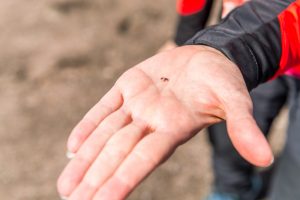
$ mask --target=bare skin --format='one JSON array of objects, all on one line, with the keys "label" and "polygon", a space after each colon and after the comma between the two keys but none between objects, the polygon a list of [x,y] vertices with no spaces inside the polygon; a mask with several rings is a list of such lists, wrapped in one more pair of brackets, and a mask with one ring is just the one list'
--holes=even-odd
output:
[{"label": "bare skin", "polygon": [[252,104],[242,76],[237,66],[216,50],[205,46],[185,46],[166,51],[155,56],[130,69],[121,76],[113,87],[85,116],[73,130],[68,141],[68,151],[75,153],[75,157],[68,164],[58,180],[58,189],[60,194],[71,200],[124,200],[136,186],[175,151],[177,147],[190,139],[202,129],[221,120],[226,120],[230,137],[235,147],[245,159],[258,166],[269,166],[273,160],[273,155],[267,142],[255,122],[252,115]]},{"label": "bare skin", "polygon": [[174,41],[170,40],[166,42],[160,47],[161,48],[157,51],[159,52],[163,52],[169,50],[171,50],[177,47],[177,45]]}]

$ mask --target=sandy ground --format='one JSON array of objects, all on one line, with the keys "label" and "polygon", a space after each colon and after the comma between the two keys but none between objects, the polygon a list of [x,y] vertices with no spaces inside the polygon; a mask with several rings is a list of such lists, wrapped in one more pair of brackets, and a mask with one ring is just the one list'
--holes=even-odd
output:
[{"label": "sandy ground", "polygon": [[[65,152],[65,145],[69,132],[86,111],[110,88],[116,79],[123,71],[142,60],[152,55],[172,34],[176,17],[174,11],[175,7],[174,0],[150,1],[130,0],[123,1],[113,0],[3,0],[0,5],[0,139],[0,199],[19,200],[49,200],[58,199],[55,186],[56,179],[66,163]],[[210,152],[205,133],[201,133],[190,142],[179,149],[169,162],[165,164],[145,181],[139,189],[134,192],[129,199],[134,200],[193,200],[200,199],[209,192],[212,179],[210,168]],[[275,130],[284,133],[285,121],[283,117]]]}]

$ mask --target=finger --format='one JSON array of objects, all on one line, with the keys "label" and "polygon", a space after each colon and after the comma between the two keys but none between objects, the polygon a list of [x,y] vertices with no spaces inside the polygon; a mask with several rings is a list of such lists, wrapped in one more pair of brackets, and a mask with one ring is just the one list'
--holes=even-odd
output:
[{"label": "finger", "polygon": [[94,160],[95,160],[105,144],[113,134],[117,132],[131,121],[130,115],[126,113],[121,109],[113,113],[106,118],[102,122],[86,141],[85,141],[81,147],[73,160],[68,164],[58,180],[58,190],[62,196],[69,196],[71,193],[81,181],[85,173],[88,169]]},{"label": "finger", "polygon": [[148,175],[161,163],[167,158],[168,158],[175,149],[175,143],[169,134],[156,132],[145,137],[133,150],[124,161],[113,176],[99,189],[94,197],[94,200],[122,200],[126,198],[135,187]]},{"label": "finger", "polygon": [[141,140],[146,133],[147,126],[143,123],[133,122],[122,129],[117,133],[108,141],[98,157],[92,165],[88,171],[80,184],[72,194],[70,197],[70,200],[74,200],[91,199],[97,190],[115,171],[131,151],[136,144]]},{"label": "finger", "polygon": [[230,138],[233,144],[237,150],[240,154],[242,156],[251,163],[257,166],[265,167],[271,165],[274,159],[271,149],[265,137],[260,130],[255,121],[252,114],[252,109],[250,105],[243,102],[233,101],[236,105],[232,105],[230,110],[226,112],[227,127]]},{"label": "finger", "polygon": [[79,149],[81,145],[86,139],[96,128],[101,122],[104,119],[110,114],[118,109],[122,105],[123,101],[122,96],[119,90],[115,87],[113,87],[95,106],[91,109],[76,126],[71,133],[69,138],[68,141],[68,151],[74,153]]}]

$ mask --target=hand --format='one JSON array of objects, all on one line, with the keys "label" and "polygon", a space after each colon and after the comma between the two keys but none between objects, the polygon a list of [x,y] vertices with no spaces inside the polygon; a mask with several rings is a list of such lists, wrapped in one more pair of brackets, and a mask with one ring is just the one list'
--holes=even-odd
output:
[{"label": "hand", "polygon": [[70,161],[58,181],[58,190],[62,196],[67,196],[69,200],[120,200],[126,198],[133,189],[148,175],[171,155],[178,146],[186,142],[200,130],[223,119],[227,121],[228,131],[233,144],[244,158],[258,166],[268,166],[272,161],[273,157],[269,146],[256,124],[252,116],[252,103],[239,69],[221,53],[214,49],[202,46],[185,46],[161,53],[130,69],[121,76],[111,90],[92,108],[75,128],[71,134],[68,143],[68,150],[77,154],[75,158]]}]

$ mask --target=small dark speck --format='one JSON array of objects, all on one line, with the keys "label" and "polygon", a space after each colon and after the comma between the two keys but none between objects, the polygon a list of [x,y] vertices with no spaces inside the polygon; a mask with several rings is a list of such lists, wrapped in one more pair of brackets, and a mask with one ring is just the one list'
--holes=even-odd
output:
[{"label": "small dark speck", "polygon": [[132,23],[130,18],[124,18],[119,24],[117,28],[118,32],[120,35],[124,35],[128,33],[130,29],[132,24],[130,23]]},{"label": "small dark speck", "polygon": [[169,79],[165,77],[161,77],[161,81],[165,82],[169,81]]}]

